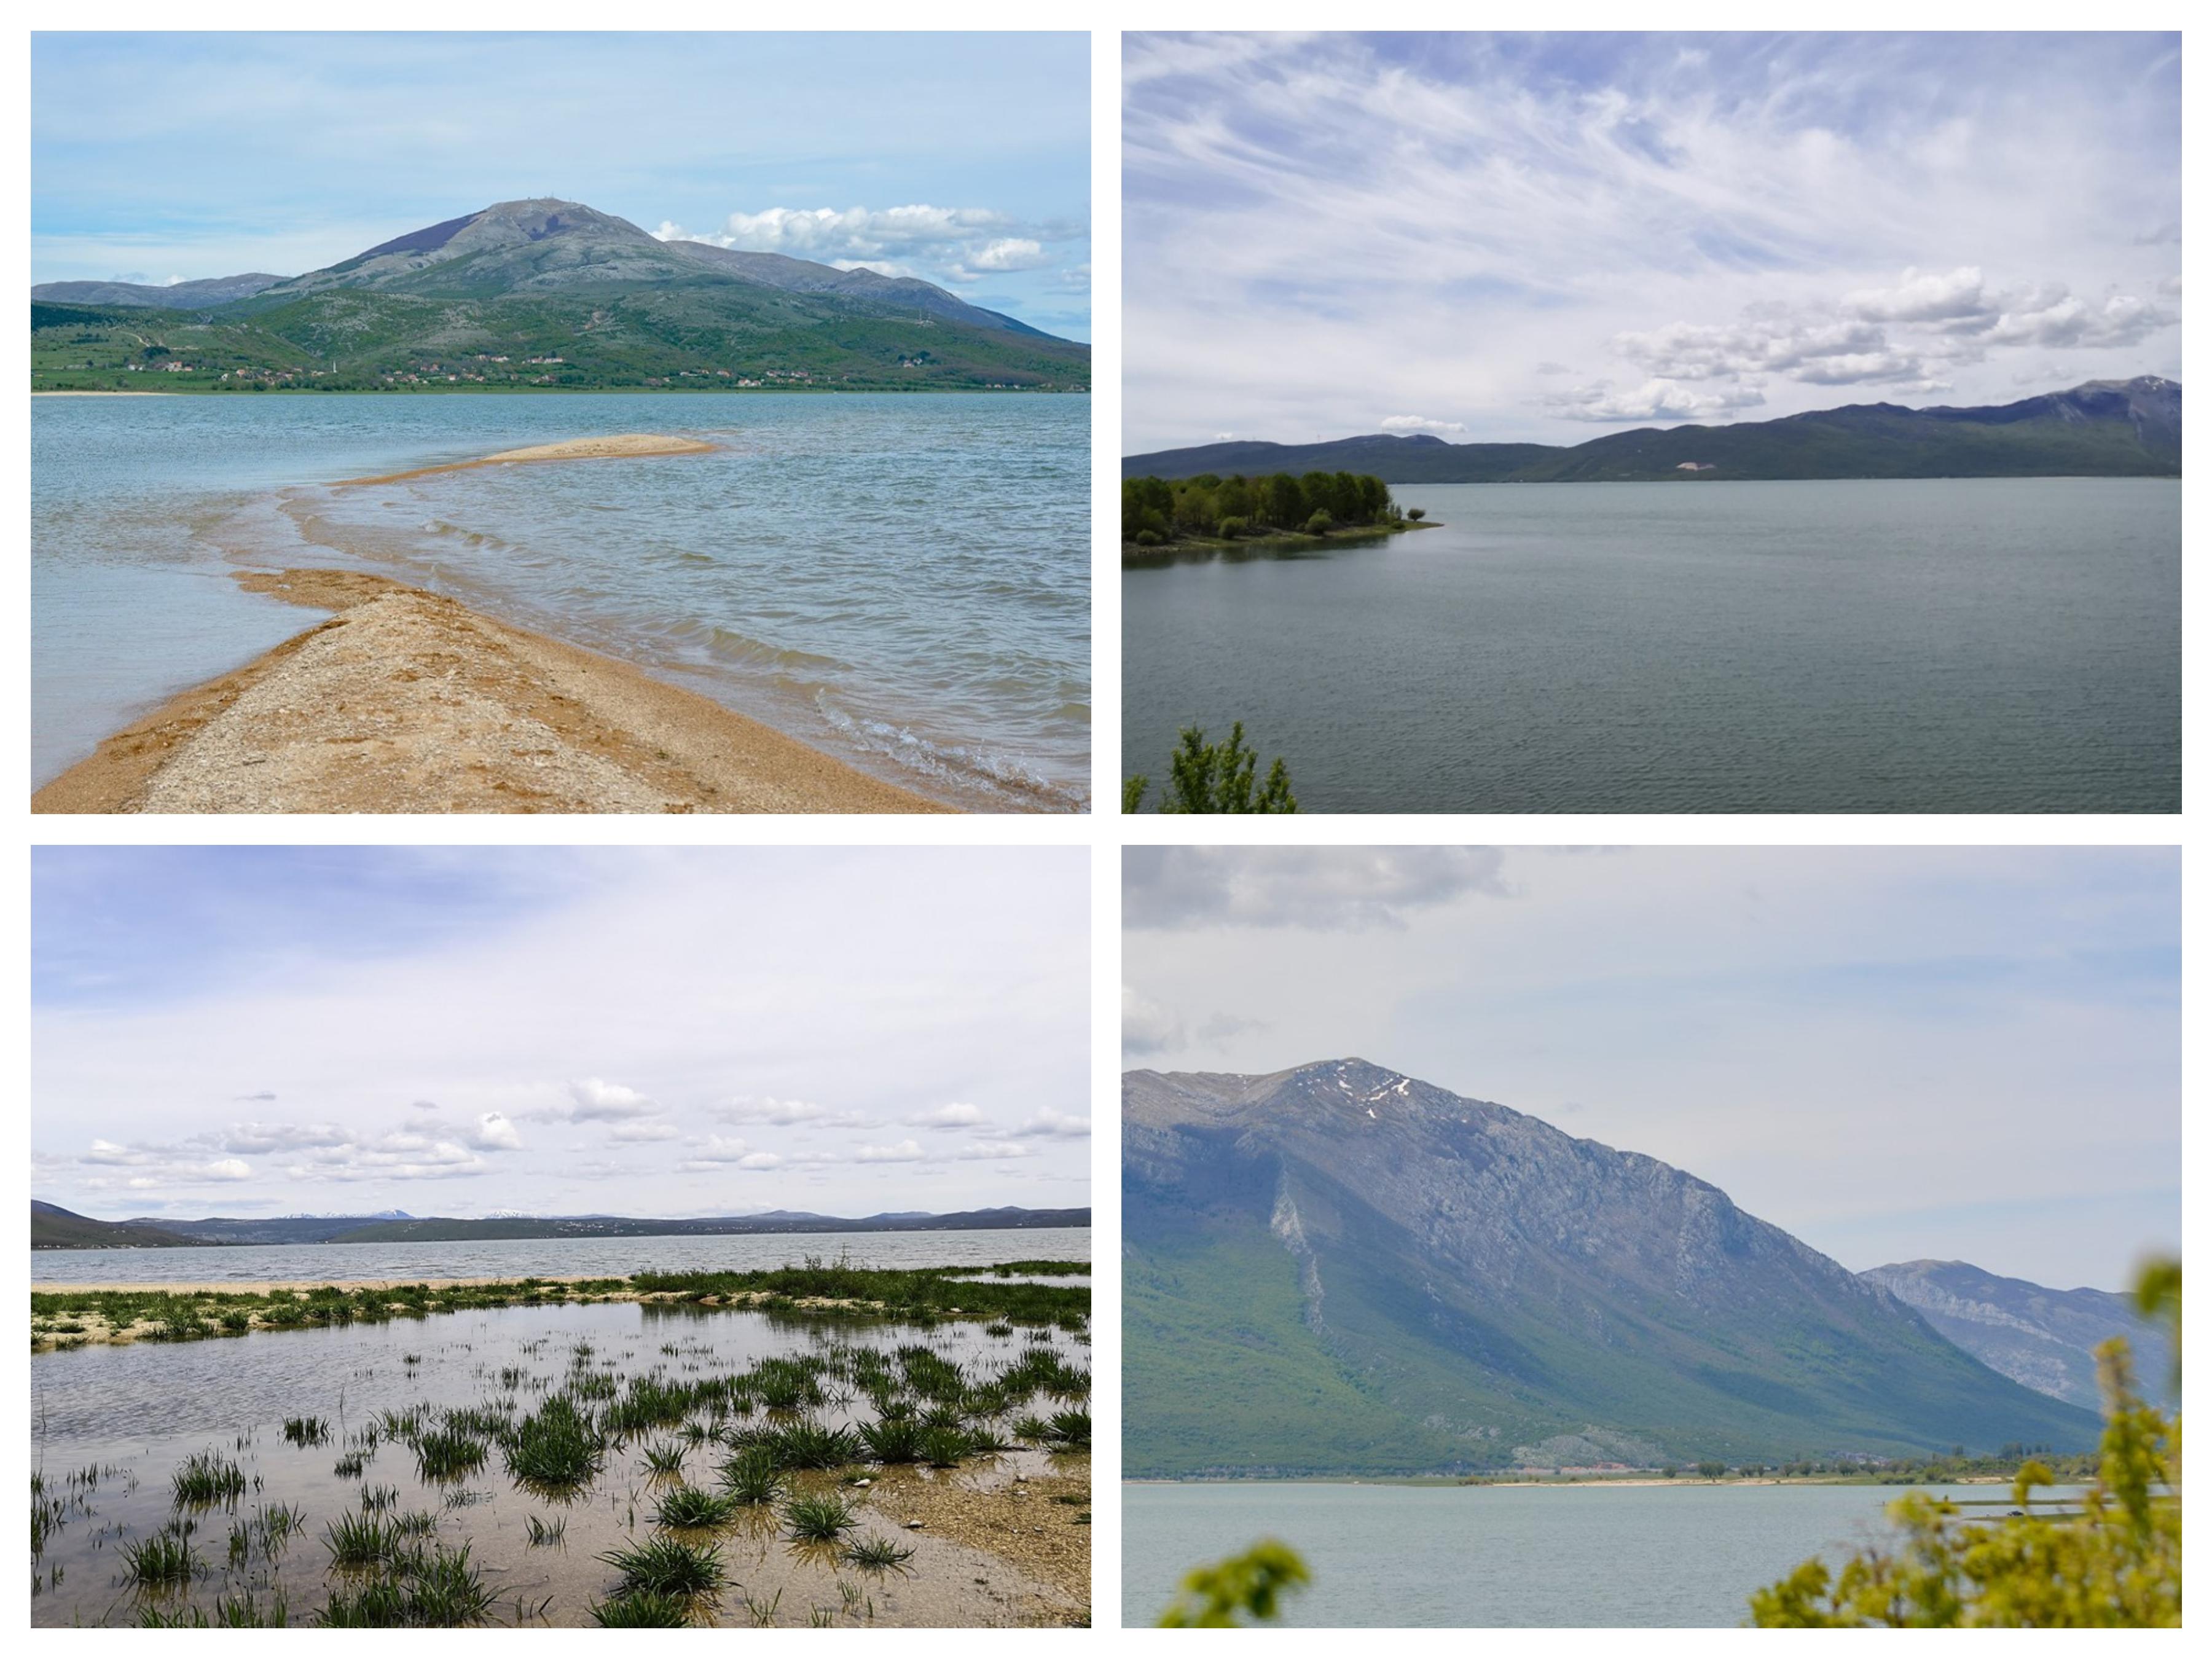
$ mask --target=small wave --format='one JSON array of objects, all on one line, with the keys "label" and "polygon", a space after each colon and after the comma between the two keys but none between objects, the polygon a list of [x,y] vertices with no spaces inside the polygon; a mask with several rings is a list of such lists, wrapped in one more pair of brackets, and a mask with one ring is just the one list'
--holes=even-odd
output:
[{"label": "small wave", "polygon": [[969,745],[939,744],[902,726],[872,718],[854,716],[836,707],[825,694],[817,692],[815,702],[817,711],[846,743],[860,751],[891,759],[905,769],[973,796],[979,795],[996,805],[1029,811],[1079,812],[1087,807],[1087,792],[1051,781],[1019,759]]}]

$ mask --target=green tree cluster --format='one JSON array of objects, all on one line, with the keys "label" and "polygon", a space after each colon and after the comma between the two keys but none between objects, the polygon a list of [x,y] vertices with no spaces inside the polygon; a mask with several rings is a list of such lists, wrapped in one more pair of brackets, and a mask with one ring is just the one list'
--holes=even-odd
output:
[{"label": "green tree cluster", "polygon": [[[1918,1492],[1892,1505],[1891,1516],[1905,1534],[1898,1546],[1863,1548],[1835,1572],[1816,1558],[1750,1599],[1753,1624],[1782,1627],[2004,1627],[2179,1626],[2181,1622],[2181,1424],[2136,1395],[2127,1342],[2114,1338],[2098,1351],[2107,1413],[2096,1473],[2085,1496],[2067,1513],[2037,1515],[2033,1510],[2034,1489],[2054,1483],[2050,1468],[2034,1461],[2021,1466],[2013,1486],[2015,1515],[1992,1521],[1963,1519],[1959,1505]],[[2169,1319],[2173,1326],[2177,1394],[2180,1350],[2180,1265],[2169,1261],[2146,1271],[2136,1290],[2144,1313]]]},{"label": "green tree cluster", "polygon": [[[1257,755],[1244,744],[1244,728],[1239,720],[1226,742],[1207,744],[1200,727],[1183,727],[1179,745],[1171,757],[1170,782],[1158,810],[1164,813],[1296,813],[1298,810],[1285,763],[1278,756],[1262,782],[1257,780]],[[1125,780],[1122,803],[1123,813],[1139,812],[1151,780],[1140,774]]]},{"label": "green tree cluster", "polygon": [[1190,537],[1234,539],[1243,535],[1303,531],[1315,534],[1333,527],[1363,527],[1396,522],[1400,513],[1387,484],[1375,476],[1314,471],[1299,477],[1284,473],[1254,478],[1205,474],[1173,482],[1149,477],[1122,481],[1122,537],[1124,543],[1147,547]]}]

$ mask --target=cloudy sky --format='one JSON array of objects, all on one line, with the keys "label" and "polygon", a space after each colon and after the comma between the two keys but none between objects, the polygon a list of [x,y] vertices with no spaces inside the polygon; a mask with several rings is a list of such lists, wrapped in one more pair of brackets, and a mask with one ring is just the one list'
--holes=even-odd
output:
[{"label": "cloudy sky", "polygon": [[291,275],[328,265],[404,232],[509,199],[548,195],[580,201],[657,233],[922,277],[1066,337],[1089,339],[1089,46],[1085,34],[179,35],[50,33],[33,36],[33,282],[112,278],[155,283],[260,270]]},{"label": "cloudy sky", "polygon": [[693,1216],[784,1208],[839,1214],[1088,1204],[1088,875],[1082,849],[46,848],[33,854],[33,1195],[100,1218],[377,1212],[477,1216],[497,1212]]},{"label": "cloudy sky", "polygon": [[2180,374],[2180,41],[2174,35],[1613,35],[1124,36],[1126,453],[1235,436],[1297,442],[1379,430],[1571,444],[1629,426],[1767,418],[1851,402],[1997,404],[2099,378]]},{"label": "cloudy sky", "polygon": [[1291,849],[1147,848],[1125,853],[1124,1049],[1129,1066],[1261,1073],[1350,1054],[1686,1170],[1854,1269],[1917,1257],[1958,1259],[2053,1285],[2118,1287],[2142,1250],[2180,1244],[2179,863],[2173,849]]}]

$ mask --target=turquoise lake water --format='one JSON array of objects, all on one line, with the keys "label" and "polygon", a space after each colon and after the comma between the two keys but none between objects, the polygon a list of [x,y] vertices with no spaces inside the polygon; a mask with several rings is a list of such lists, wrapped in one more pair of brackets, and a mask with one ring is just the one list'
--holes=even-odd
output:
[{"label": "turquoise lake water", "polygon": [[1711,811],[2173,812],[2180,811],[2181,517],[2178,480],[1987,479],[1654,484],[1398,485],[1395,495],[1442,526],[1319,554],[1166,563],[1124,574],[1124,771],[1160,778],[1182,726],[1221,733],[1240,719],[1265,763],[1282,755],[1305,811]]},{"label": "turquoise lake water", "polygon": [[[1748,1595],[1817,1553],[1838,1562],[1851,1548],[1889,1535],[1883,1512],[1905,1488],[1836,1486],[1437,1486],[1251,1482],[1123,1486],[1124,1625],[1150,1625],[1174,1597],[1178,1579],[1191,1568],[1274,1536],[1304,1556],[1314,1582],[1287,1604],[1285,1624],[1319,1626],[1734,1626],[1746,1622]],[[2008,1495],[2002,1486],[1929,1489],[1978,1501]]]},{"label": "turquoise lake water", "polygon": [[[444,592],[501,619],[623,659],[946,804],[988,811],[1079,811],[1090,802],[1089,405],[1085,398],[930,394],[658,397],[609,393],[550,396],[44,398],[33,399],[33,783],[51,778],[134,715],[299,632],[313,614],[238,591],[232,572],[306,564],[366,569]],[[331,482],[460,460],[526,445],[635,430],[699,437],[721,446],[711,454],[482,469],[341,491]]]}]

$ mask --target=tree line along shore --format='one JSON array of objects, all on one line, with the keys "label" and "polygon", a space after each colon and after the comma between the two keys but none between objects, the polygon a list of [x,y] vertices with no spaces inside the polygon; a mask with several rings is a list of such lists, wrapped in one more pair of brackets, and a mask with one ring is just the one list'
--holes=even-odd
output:
[{"label": "tree line along shore", "polygon": [[1203,473],[1187,478],[1130,477],[1122,482],[1121,532],[1125,558],[1162,554],[1182,549],[1218,549],[1242,543],[1316,543],[1346,534],[1373,535],[1427,527],[1424,509],[1401,507],[1383,479],[1370,474],[1312,471],[1300,477],[1284,472],[1256,477]]}]

